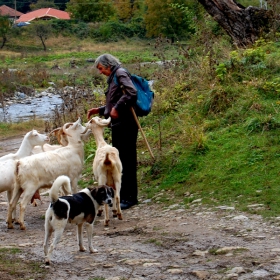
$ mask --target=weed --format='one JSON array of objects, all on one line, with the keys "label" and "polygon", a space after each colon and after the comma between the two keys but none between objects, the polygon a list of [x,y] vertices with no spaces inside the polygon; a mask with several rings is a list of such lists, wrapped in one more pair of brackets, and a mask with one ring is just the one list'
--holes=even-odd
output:
[{"label": "weed", "polygon": [[40,263],[33,261],[27,261],[23,259],[22,259],[21,255],[22,253],[20,249],[16,248],[0,248],[0,268],[3,274],[7,274],[12,276],[18,279],[27,279],[24,277],[29,277],[36,279],[41,277],[44,278],[46,274],[46,271],[41,268],[41,263]]},{"label": "weed", "polygon": [[150,239],[148,240],[147,240],[143,243],[151,243],[156,245],[157,246],[162,246],[162,244],[163,246],[162,241],[155,239]]}]

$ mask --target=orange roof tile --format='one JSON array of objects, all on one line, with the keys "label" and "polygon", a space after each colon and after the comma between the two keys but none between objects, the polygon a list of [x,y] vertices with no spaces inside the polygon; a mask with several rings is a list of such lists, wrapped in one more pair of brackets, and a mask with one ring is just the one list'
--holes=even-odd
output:
[{"label": "orange roof tile", "polygon": [[15,16],[19,17],[24,14],[15,10],[5,5],[1,5],[3,6],[0,6],[0,13],[2,16],[6,16],[15,17]]},{"label": "orange roof tile", "polygon": [[52,8],[43,8],[21,15],[18,20],[16,20],[17,23],[22,22],[29,22],[35,19],[46,17],[53,17],[53,18],[69,20],[70,18],[70,17],[69,13]]}]

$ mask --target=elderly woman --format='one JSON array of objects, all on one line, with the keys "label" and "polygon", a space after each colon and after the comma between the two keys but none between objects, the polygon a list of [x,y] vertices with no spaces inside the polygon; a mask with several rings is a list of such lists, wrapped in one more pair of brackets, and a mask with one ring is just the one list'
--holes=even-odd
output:
[{"label": "elderly woman", "polygon": [[111,123],[112,145],[118,149],[123,168],[122,183],[120,195],[121,201],[121,209],[125,210],[138,203],[137,194],[138,196],[137,177],[137,152],[136,147],[138,131],[138,127],[130,109],[135,105],[137,97],[136,93],[136,89],[131,81],[129,73],[122,67],[118,59],[110,54],[103,54],[96,59],[95,64],[100,73],[107,76],[108,87],[105,93],[106,97],[106,105],[98,108],[92,108],[88,111],[87,118],[89,119],[93,114],[98,114],[106,118],[111,117]]}]

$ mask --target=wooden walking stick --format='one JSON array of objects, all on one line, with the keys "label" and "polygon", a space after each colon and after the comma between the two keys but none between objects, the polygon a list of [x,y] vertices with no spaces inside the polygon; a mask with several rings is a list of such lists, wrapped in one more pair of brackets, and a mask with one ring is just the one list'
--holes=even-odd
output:
[{"label": "wooden walking stick", "polygon": [[132,108],[134,107],[130,107],[132,113],[137,124],[140,131],[145,142],[151,156],[155,161],[155,158],[151,149],[147,140],[145,136],[144,131],[143,131],[137,116],[134,109]]},{"label": "wooden walking stick", "polygon": [[[147,147],[152,158],[155,160],[155,158],[148,142],[145,135],[143,130],[141,126],[137,116],[133,107],[130,107],[130,109],[136,122],[139,129],[141,133]],[[125,91],[122,85],[121,88],[124,95],[125,93]]]}]

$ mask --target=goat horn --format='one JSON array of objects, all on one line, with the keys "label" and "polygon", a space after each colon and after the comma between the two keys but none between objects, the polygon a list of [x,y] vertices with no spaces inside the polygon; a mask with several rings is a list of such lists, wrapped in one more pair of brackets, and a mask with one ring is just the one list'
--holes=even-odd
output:
[{"label": "goat horn", "polygon": [[81,133],[82,135],[86,134],[89,129],[87,126],[86,127],[85,131]]},{"label": "goat horn", "polygon": [[73,125],[73,123],[67,123],[65,124],[64,124],[62,128],[63,132],[66,136],[73,137],[67,133],[66,129],[68,129],[70,125]]},{"label": "goat horn", "polygon": [[50,132],[49,133],[48,135],[49,137],[54,133],[61,129],[61,127],[54,129]]}]

